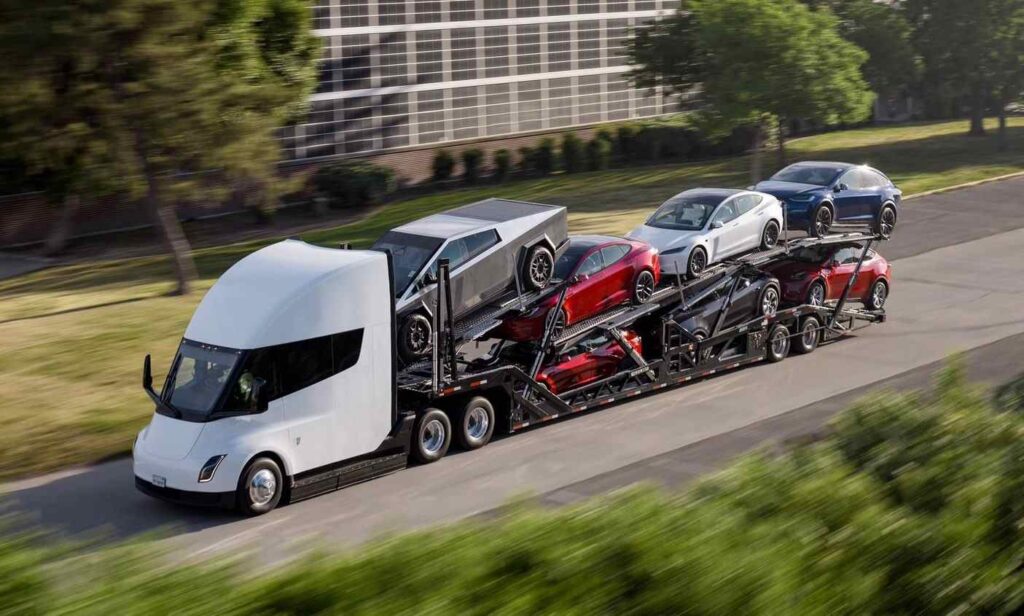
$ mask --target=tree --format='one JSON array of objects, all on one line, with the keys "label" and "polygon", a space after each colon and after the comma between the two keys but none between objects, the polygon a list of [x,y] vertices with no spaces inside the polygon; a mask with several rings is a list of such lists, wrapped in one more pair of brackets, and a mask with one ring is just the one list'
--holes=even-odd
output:
[{"label": "tree", "polygon": [[628,50],[634,67],[630,74],[636,86],[651,88],[660,87],[682,96],[696,97],[701,114],[709,125],[728,128],[747,123],[754,124],[752,180],[760,179],[761,149],[770,128],[779,127],[778,148],[779,164],[785,163],[785,137],[781,127],[794,118],[830,124],[860,122],[868,117],[873,98],[859,69],[868,58],[865,52],[839,35],[837,19],[828,8],[812,9],[795,0],[690,0],[674,15],[638,35]]},{"label": "tree", "polygon": [[201,0],[185,3],[172,0],[45,0],[29,3],[22,0],[0,0],[6,20],[0,30],[0,50],[9,61],[0,69],[3,83],[19,83],[18,92],[0,94],[0,117],[9,146],[30,162],[33,171],[51,177],[53,194],[93,197],[114,194],[140,199],[174,264],[178,293],[187,293],[197,272],[173,204],[188,190],[190,196],[223,194],[222,186],[232,180],[266,182],[280,153],[273,132],[303,106],[314,83],[317,42],[308,30],[309,9],[302,0]]}]

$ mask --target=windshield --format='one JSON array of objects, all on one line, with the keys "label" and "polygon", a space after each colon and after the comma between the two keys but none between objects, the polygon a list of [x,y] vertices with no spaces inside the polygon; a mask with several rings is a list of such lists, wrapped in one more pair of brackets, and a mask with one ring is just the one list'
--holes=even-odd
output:
[{"label": "windshield", "polygon": [[652,227],[677,230],[699,230],[703,228],[717,205],[723,201],[723,197],[706,195],[679,195],[668,200],[647,220],[646,224]]},{"label": "windshield", "polygon": [[163,398],[175,408],[199,414],[207,415],[215,409],[230,378],[240,355],[238,351],[216,349],[184,340],[179,349],[172,371],[168,378],[164,391]]},{"label": "windshield", "polygon": [[556,262],[553,273],[552,280],[566,281],[576,268],[580,260],[592,246],[583,244],[574,244],[570,243],[569,247],[566,249]]},{"label": "windshield", "polygon": [[372,246],[373,250],[390,252],[393,259],[396,297],[401,297],[420,271],[441,245],[442,239],[390,231],[383,236]]},{"label": "windshield", "polygon": [[845,169],[832,166],[814,166],[803,164],[797,164],[786,167],[771,177],[770,180],[813,185],[820,186],[829,186]]},{"label": "windshield", "polygon": [[832,254],[835,250],[835,247],[823,246],[803,248],[795,250],[791,253],[790,258],[795,261],[807,263],[818,264],[824,263]]}]

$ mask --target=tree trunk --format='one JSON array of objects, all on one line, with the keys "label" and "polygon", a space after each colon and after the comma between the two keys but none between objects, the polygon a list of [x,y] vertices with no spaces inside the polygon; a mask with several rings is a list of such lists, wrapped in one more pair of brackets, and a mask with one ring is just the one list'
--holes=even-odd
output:
[{"label": "tree trunk", "polygon": [[787,158],[785,146],[785,135],[784,120],[780,117],[778,120],[777,150],[778,168],[781,169],[785,167],[787,163]]},{"label": "tree trunk", "polygon": [[81,202],[78,194],[70,194],[65,196],[61,204],[58,218],[47,236],[42,253],[46,256],[55,255],[63,251],[67,246],[73,226],[75,216],[80,208]]},{"label": "tree trunk", "polygon": [[191,248],[176,214],[174,207],[169,206],[161,201],[159,190],[159,180],[150,173],[146,173],[146,179],[147,183],[146,208],[154,226],[159,232],[166,251],[171,255],[178,286],[173,294],[180,295],[187,295],[191,290],[191,282],[198,277],[194,261],[191,254]]},{"label": "tree trunk", "polygon": [[760,182],[762,175],[762,153],[764,137],[764,124],[759,122],[756,127],[753,142],[751,166],[751,186]]},{"label": "tree trunk", "polygon": [[974,136],[985,136],[984,119],[984,98],[982,94],[977,93],[972,98],[969,135]]},{"label": "tree trunk", "polygon": [[998,118],[998,150],[1002,152],[1008,150],[1007,122],[1007,118],[1005,110],[1005,105],[1001,104],[999,109]]}]

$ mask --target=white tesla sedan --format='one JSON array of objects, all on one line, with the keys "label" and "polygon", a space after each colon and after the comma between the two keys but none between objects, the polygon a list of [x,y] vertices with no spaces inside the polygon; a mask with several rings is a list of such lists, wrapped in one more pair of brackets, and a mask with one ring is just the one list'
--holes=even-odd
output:
[{"label": "white tesla sedan", "polygon": [[779,200],[768,194],[746,190],[696,188],[679,193],[662,204],[646,222],[629,233],[626,237],[646,242],[659,249],[662,272],[668,274],[679,273],[689,277],[698,276],[708,265],[753,249],[771,249],[778,241],[782,227],[783,213]]}]

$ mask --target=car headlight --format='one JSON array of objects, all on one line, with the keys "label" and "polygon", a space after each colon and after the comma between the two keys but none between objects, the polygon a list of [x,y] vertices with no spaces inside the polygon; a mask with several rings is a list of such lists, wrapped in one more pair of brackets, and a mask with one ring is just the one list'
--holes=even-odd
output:
[{"label": "car headlight", "polygon": [[815,195],[794,195],[785,200],[792,203],[807,203],[812,201],[816,198]]},{"label": "car headlight", "polygon": [[807,277],[808,275],[809,274],[805,271],[801,271],[795,273],[791,275],[790,279],[793,280],[801,280]]},{"label": "car headlight", "polygon": [[220,464],[226,456],[226,454],[211,457],[206,463],[205,463],[200,472],[198,478],[198,483],[205,483],[212,480],[216,471]]},{"label": "car headlight", "polygon": [[661,253],[662,256],[666,256],[677,255],[682,253],[690,249],[690,246],[685,246],[677,248],[663,251]]}]

